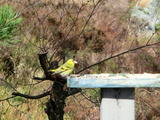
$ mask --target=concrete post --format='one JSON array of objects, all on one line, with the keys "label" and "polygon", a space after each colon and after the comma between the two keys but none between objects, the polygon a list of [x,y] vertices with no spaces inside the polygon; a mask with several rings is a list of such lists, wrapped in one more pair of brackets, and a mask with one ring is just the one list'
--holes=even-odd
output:
[{"label": "concrete post", "polygon": [[101,98],[100,115],[100,120],[135,120],[135,108],[134,91],[136,89],[132,88],[101,88]]}]

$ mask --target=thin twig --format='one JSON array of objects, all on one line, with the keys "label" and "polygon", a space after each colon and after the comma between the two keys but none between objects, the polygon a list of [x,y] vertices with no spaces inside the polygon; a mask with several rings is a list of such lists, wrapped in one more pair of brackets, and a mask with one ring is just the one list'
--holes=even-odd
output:
[{"label": "thin twig", "polygon": [[150,108],[156,112],[160,115],[159,109],[158,111],[155,107],[154,107],[147,101],[138,95],[135,95],[141,99],[150,106]]},{"label": "thin twig", "polygon": [[18,92],[11,84],[1,78],[0,79],[0,80],[4,82],[8,85],[14,90],[17,92]]},{"label": "thin twig", "polygon": [[81,93],[80,91],[81,95],[85,97],[85,99],[86,99],[92,103],[94,104],[98,103],[92,100],[92,99],[87,96],[85,92],[81,91]]},{"label": "thin twig", "polygon": [[12,98],[16,97],[17,96],[13,96],[3,99],[1,99],[0,102],[11,99]]},{"label": "thin twig", "polygon": [[152,34],[148,40],[146,44],[146,45],[149,44],[149,43],[153,37],[156,33],[155,31],[153,34],[152,32]]},{"label": "thin twig", "polygon": [[[76,37],[77,41],[81,36],[84,31],[90,20],[93,15],[94,12],[96,8],[102,0],[99,0],[95,5],[92,10],[90,15],[82,29],[80,33],[79,32],[77,39]],[[69,53],[68,52],[71,50],[69,49],[65,54],[65,55]],[[71,46],[70,48],[72,48]],[[73,46],[73,45],[72,44],[72,46]]]},{"label": "thin twig", "polygon": [[37,85],[45,81],[41,81],[39,82],[38,82],[30,84],[22,84],[18,83],[19,85],[28,86],[32,86]]}]

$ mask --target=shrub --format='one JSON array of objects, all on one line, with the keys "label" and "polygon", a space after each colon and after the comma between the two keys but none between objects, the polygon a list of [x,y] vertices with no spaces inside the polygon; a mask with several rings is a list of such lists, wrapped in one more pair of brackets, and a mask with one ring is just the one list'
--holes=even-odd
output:
[{"label": "shrub", "polygon": [[0,9],[0,45],[7,46],[8,46],[19,41],[19,40],[14,39],[13,36],[15,36],[17,32],[17,26],[22,20],[22,18],[21,17],[17,17],[17,15],[14,11],[11,6],[7,5],[3,5]]}]

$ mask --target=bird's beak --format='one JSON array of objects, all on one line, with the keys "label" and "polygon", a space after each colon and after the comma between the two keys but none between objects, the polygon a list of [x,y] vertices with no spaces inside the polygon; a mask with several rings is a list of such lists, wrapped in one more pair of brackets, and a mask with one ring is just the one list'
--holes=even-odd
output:
[{"label": "bird's beak", "polygon": [[76,64],[79,62],[75,61],[73,62]]}]

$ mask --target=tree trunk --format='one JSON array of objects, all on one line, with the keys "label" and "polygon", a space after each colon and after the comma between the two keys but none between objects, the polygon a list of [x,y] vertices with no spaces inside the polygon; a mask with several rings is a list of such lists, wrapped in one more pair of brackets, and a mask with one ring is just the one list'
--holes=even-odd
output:
[{"label": "tree trunk", "polygon": [[55,81],[55,82],[52,88],[51,93],[50,99],[47,103],[46,105],[47,107],[45,111],[48,116],[49,120],[63,120],[64,112],[65,101],[66,97],[66,93],[63,89],[64,86],[66,82],[67,81],[59,82],[61,80],[57,80],[58,82]]}]

